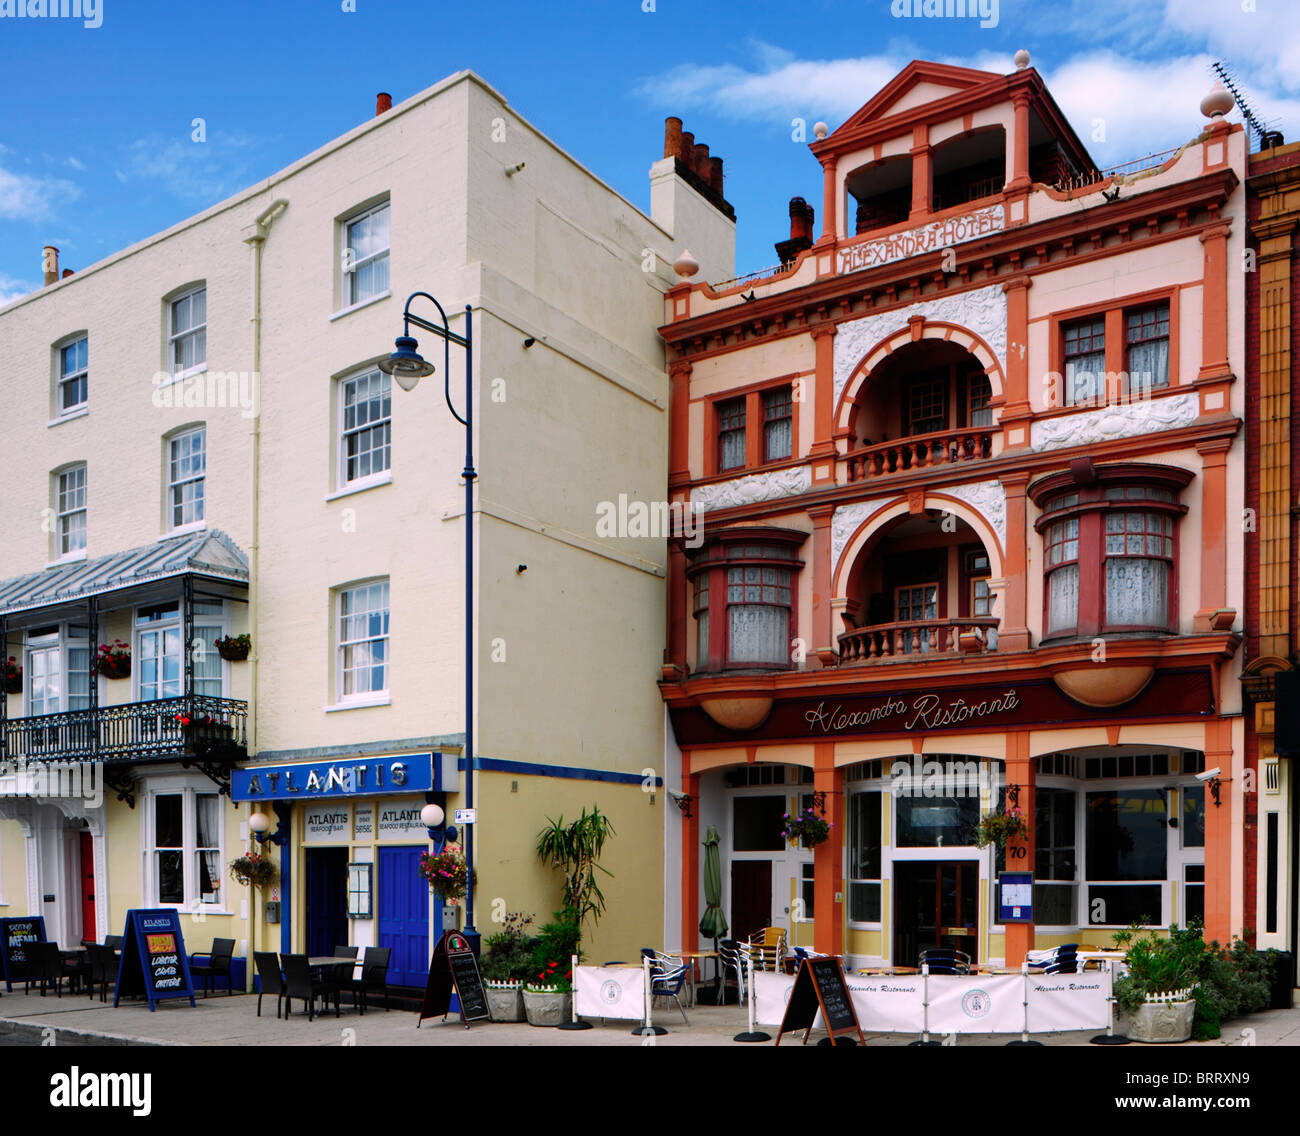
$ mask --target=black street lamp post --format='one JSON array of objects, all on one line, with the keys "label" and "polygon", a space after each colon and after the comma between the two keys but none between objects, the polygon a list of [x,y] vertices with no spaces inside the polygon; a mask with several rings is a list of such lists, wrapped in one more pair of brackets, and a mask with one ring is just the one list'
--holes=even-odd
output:
[{"label": "black street lamp post", "polygon": [[[465,678],[465,742],[464,749],[466,785],[465,796],[467,810],[474,808],[473,681],[474,650],[473,645],[473,485],[476,478],[473,457],[473,387],[472,306],[465,306],[466,326],[464,337],[452,332],[442,305],[430,294],[418,290],[408,297],[403,314],[404,334],[395,341],[396,350],[377,366],[392,376],[403,390],[412,391],[422,377],[434,373],[436,368],[417,353],[418,341],[410,336],[412,325],[437,335],[444,340],[444,386],[447,405],[453,416],[465,427],[466,441],[465,465],[462,474],[465,486],[465,630],[464,656]],[[466,883],[466,927],[462,930],[475,953],[479,952],[479,936],[474,926],[474,824],[465,825]],[[466,401],[464,418],[457,412],[451,400],[449,355],[452,342],[465,349]],[[439,325],[411,313],[411,304],[418,297],[424,297],[437,308],[443,322]]]}]

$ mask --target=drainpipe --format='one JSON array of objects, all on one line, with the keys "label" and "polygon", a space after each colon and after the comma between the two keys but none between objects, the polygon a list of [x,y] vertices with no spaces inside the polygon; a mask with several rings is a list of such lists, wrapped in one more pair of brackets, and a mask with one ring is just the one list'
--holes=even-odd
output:
[{"label": "drainpipe", "polygon": [[[252,641],[249,662],[248,752],[256,753],[258,744],[259,635],[258,623],[260,520],[260,443],[262,312],[261,292],[263,251],[271,224],[288,206],[288,199],[278,198],[255,218],[253,235],[245,239],[252,252],[252,312],[253,338],[252,365],[254,402],[251,431],[251,523],[249,551],[249,631]],[[246,990],[252,990],[254,956],[259,918],[257,890],[253,889],[249,919],[249,946],[246,965]],[[281,845],[282,872],[288,884],[287,867],[282,865],[292,853]]]}]

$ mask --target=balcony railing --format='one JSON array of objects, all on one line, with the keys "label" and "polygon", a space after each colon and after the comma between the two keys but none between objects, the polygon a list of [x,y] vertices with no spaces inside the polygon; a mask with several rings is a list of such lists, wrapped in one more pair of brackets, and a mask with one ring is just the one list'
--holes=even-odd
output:
[{"label": "balcony railing", "polygon": [[973,427],[915,435],[895,441],[869,445],[845,455],[849,482],[863,481],[893,473],[939,465],[986,459],[992,455],[993,431],[990,427]]},{"label": "balcony railing", "polygon": [[174,698],[123,704],[6,720],[2,736],[3,748],[0,757],[6,760],[99,760],[107,762],[178,759],[188,757],[235,760],[245,755],[247,742],[247,702],[203,695],[191,695]]},{"label": "balcony railing", "polygon": [[996,650],[998,619],[990,617],[950,618],[880,624],[856,629],[838,636],[840,663],[876,662],[888,659],[909,658],[913,661],[924,655],[954,655],[983,653]]}]

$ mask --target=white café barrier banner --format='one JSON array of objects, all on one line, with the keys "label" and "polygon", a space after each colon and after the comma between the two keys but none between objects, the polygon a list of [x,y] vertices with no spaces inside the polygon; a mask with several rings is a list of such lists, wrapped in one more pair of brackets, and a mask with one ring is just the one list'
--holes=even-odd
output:
[{"label": "white caf\u00e9 barrier banner", "polygon": [[589,1017],[641,1020],[645,1015],[645,973],[643,968],[633,967],[578,967],[573,972],[574,1014]]},{"label": "white caf\u00e9 barrier banner", "polygon": [[[921,1033],[926,1029],[935,1034],[1016,1034],[1025,1030],[1027,997],[1029,1033],[1062,1032],[1106,1027],[1110,1020],[1111,973],[1103,971],[1060,975],[1046,974],[894,976],[847,975],[847,983],[861,1028],[868,1033]],[[780,1026],[795,978],[770,972],[754,973],[755,1022],[767,1026]],[[822,1020],[819,1012],[813,1028],[821,1028]],[[928,1023],[924,1002],[929,1001]]]}]

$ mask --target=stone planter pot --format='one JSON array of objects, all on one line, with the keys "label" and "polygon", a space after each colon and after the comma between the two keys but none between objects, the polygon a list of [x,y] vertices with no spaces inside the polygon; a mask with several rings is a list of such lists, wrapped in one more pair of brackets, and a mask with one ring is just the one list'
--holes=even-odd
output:
[{"label": "stone planter pot", "polygon": [[491,1020],[501,1022],[521,1022],[525,1020],[525,1009],[521,985],[487,982],[484,987]]},{"label": "stone planter pot", "polygon": [[1134,1040],[1147,1043],[1173,1043],[1187,1041],[1191,1037],[1195,1012],[1195,1000],[1150,1002],[1143,1005],[1133,1014],[1122,1014],[1117,1023],[1117,1031]]},{"label": "stone planter pot", "polygon": [[527,1021],[534,1026],[556,1027],[571,1018],[572,1006],[572,995],[568,992],[561,992],[555,989],[531,989],[526,987],[521,990]]}]

